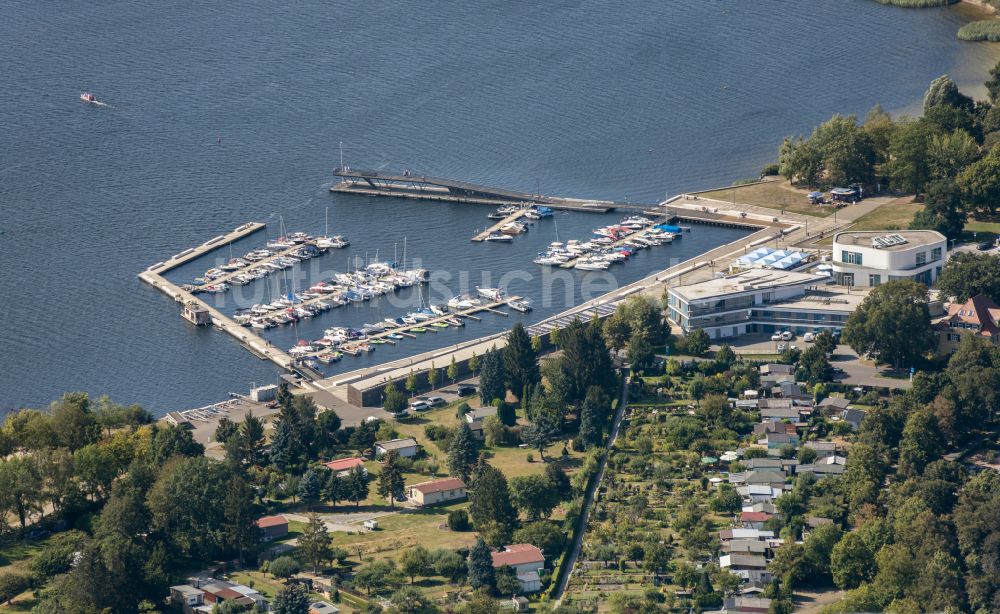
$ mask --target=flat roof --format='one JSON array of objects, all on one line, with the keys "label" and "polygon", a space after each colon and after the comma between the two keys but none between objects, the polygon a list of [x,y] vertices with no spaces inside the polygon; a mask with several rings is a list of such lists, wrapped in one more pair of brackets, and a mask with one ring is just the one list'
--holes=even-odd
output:
[{"label": "flat roof", "polygon": [[[939,242],[946,242],[945,236],[934,230],[882,230],[880,231],[845,231],[837,233],[834,237],[834,245],[865,247],[882,251],[901,251]],[[903,238],[907,242],[874,249],[872,242],[873,238],[881,238],[892,235],[897,235]]]},{"label": "flat roof", "polygon": [[775,302],[764,305],[755,305],[753,309],[783,309],[817,311],[815,310],[844,312],[851,313],[859,307],[870,291],[868,288],[850,288],[837,286],[807,291],[803,296]]},{"label": "flat roof", "polygon": [[825,275],[764,269],[748,271],[736,274],[669,289],[669,292],[689,301],[718,297],[780,287],[801,285],[811,283],[822,285],[829,283],[830,278]]}]

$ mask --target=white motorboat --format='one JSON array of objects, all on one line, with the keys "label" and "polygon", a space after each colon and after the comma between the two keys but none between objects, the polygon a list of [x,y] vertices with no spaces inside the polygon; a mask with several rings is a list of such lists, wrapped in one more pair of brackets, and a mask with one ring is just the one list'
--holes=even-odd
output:
[{"label": "white motorboat", "polygon": [[527,227],[525,224],[515,221],[503,225],[499,228],[500,232],[504,234],[513,235],[521,234],[527,231]]},{"label": "white motorboat", "polygon": [[584,258],[577,261],[574,266],[576,269],[592,271],[607,270],[611,264],[606,261],[588,258]]},{"label": "white motorboat", "polygon": [[505,242],[512,241],[513,237],[512,235],[494,232],[490,234],[483,240],[485,241],[498,241]]},{"label": "white motorboat", "polygon": [[477,286],[476,290],[480,297],[493,301],[499,301],[503,300],[503,291],[499,288],[482,288]]},{"label": "white motorboat", "polygon": [[506,303],[511,308],[522,313],[530,311],[532,308],[530,301],[526,299],[521,300],[511,300]]}]

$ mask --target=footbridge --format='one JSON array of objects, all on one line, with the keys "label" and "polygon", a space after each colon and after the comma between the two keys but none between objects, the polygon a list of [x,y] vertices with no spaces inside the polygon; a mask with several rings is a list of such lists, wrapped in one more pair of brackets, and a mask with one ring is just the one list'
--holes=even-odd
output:
[{"label": "footbridge", "polygon": [[445,178],[416,174],[410,171],[398,173],[375,170],[356,169],[346,166],[336,168],[333,174],[341,180],[329,189],[334,192],[421,199],[501,206],[534,203],[555,209],[604,213],[617,209],[644,210],[655,206],[605,200],[593,200],[570,198],[516,191]]}]

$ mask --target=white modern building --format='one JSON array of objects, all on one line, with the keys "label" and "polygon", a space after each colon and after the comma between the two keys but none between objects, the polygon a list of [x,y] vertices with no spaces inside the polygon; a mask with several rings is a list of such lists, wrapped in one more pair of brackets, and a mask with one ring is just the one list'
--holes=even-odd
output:
[{"label": "white modern building", "polygon": [[901,231],[846,231],[835,234],[833,245],[833,264],[834,278],[837,284],[845,286],[874,287],[891,280],[910,279],[929,286],[936,281],[948,257],[947,238],[939,232],[930,230],[905,230]]},{"label": "white modern building", "polygon": [[[778,305],[803,299],[809,291],[815,292],[833,281],[828,275],[759,269],[668,289],[667,316],[671,323],[681,328],[685,334],[701,328],[713,339],[728,338],[755,332],[770,332],[787,329],[782,327],[786,320],[800,319],[799,315],[792,314],[793,309],[775,311]],[[825,319],[812,319],[808,312],[808,307],[824,312],[825,303],[806,304],[806,316],[801,317],[802,323],[821,331],[824,327]],[[771,331],[761,328],[761,322],[771,326]],[[797,313],[804,310],[799,306],[794,308]]]}]

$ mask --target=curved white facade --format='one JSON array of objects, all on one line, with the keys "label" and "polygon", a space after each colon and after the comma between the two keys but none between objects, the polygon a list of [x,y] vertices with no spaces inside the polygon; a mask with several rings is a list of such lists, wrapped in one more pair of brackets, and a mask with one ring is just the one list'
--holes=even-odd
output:
[{"label": "curved white facade", "polygon": [[904,231],[845,231],[835,235],[833,245],[833,268],[835,282],[840,285],[866,287],[878,286],[888,281],[900,279],[910,279],[930,286],[936,281],[948,257],[946,237],[937,231],[925,230],[908,230]]}]

